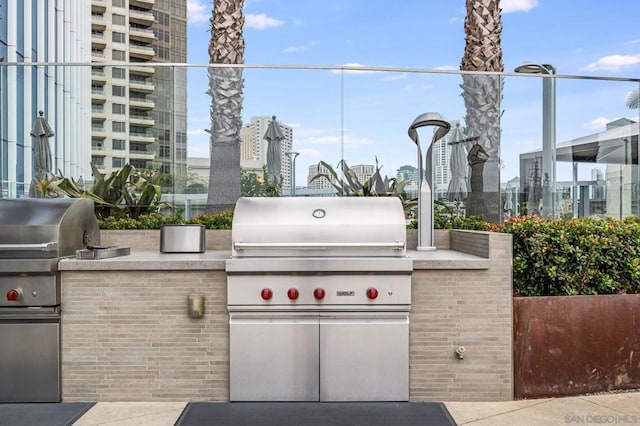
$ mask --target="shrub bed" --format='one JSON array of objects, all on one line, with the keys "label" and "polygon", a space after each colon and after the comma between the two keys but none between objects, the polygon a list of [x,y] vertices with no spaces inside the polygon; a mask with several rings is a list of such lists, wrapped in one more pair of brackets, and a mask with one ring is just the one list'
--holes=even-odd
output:
[{"label": "shrub bed", "polygon": [[535,216],[526,216],[511,219],[503,224],[493,225],[489,230],[513,234],[513,268],[514,296],[542,296],[640,293],[640,219],[630,217],[624,220],[585,218],[555,221],[545,220]]},{"label": "shrub bed", "polygon": [[159,229],[162,225],[169,224],[195,224],[204,225],[208,229],[216,229],[227,230],[231,229],[233,215],[233,211],[229,211],[216,214],[205,214],[191,218],[186,221],[179,215],[170,215],[166,216],[160,213],[153,213],[141,215],[137,219],[108,217],[107,218],[98,220],[100,229],[118,230],[133,229]]}]

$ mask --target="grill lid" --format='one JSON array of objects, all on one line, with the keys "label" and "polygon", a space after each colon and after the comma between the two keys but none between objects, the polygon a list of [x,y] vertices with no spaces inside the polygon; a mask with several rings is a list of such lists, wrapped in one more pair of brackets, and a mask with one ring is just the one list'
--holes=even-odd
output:
[{"label": "grill lid", "polygon": [[406,225],[401,201],[395,197],[280,197],[276,198],[240,198],[235,207],[232,228],[232,257],[243,257],[356,256],[392,256],[397,257],[405,255],[406,237]]},{"label": "grill lid", "polygon": [[96,245],[100,243],[100,237],[98,223],[94,213],[94,206],[93,201],[86,199],[44,199],[22,198],[20,199],[0,199],[0,258],[51,258],[75,255],[76,250],[85,248],[89,244]]}]

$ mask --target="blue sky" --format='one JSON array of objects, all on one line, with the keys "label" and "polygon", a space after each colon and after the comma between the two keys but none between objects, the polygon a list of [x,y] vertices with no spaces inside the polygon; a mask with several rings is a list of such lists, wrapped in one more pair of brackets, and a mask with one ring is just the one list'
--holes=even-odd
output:
[{"label": "blue sky", "polygon": [[[427,111],[440,112],[450,120],[462,119],[464,113],[459,76],[450,74],[388,73],[337,73],[325,70],[254,70],[245,70],[245,100],[243,118],[246,122],[254,115],[277,115],[278,119],[294,127],[294,148],[301,153],[297,161],[297,183],[305,182],[308,166],[322,160],[335,164],[343,154],[350,164],[371,163],[378,157],[386,174],[393,175],[396,168],[404,164],[415,164],[415,148],[405,132],[416,116]],[[378,0],[245,0],[245,65],[343,66],[352,65],[414,69],[458,70],[464,47],[465,0],[400,0],[393,2]],[[640,0],[502,0],[502,42],[505,71],[511,71],[524,60],[554,64],[562,75],[640,78]],[[604,130],[605,123],[621,116],[637,118],[637,112],[624,108],[624,96],[638,84],[585,80],[557,80],[558,142]],[[503,181],[518,174],[517,153],[533,150],[540,145],[541,117],[541,84],[539,79],[507,77],[504,91],[502,133]],[[207,83],[203,69],[190,70],[189,97],[189,156],[207,156],[208,98],[204,93]],[[210,0],[188,0],[188,63],[206,65],[212,4]]]}]

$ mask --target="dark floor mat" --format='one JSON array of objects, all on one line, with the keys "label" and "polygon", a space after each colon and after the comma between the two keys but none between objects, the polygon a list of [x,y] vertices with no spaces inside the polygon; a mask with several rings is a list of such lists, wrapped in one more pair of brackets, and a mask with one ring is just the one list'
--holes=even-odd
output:
[{"label": "dark floor mat", "polygon": [[178,420],[175,426],[203,426],[207,425],[226,426],[363,426],[422,426],[457,425],[444,405],[440,403],[336,403],[261,403],[238,402],[234,403],[188,403]]},{"label": "dark floor mat", "polygon": [[96,403],[0,403],[0,425],[5,426],[33,426],[37,425],[48,426],[64,426],[71,425],[92,407]]}]

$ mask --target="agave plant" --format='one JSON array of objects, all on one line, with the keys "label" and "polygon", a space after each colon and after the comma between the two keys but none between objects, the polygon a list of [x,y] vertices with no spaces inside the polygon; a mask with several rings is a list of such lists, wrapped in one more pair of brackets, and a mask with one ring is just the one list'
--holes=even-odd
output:
[{"label": "agave plant", "polygon": [[86,190],[76,181],[72,178],[59,177],[52,185],[57,193],[73,198],[87,198],[94,201],[96,215],[100,220],[109,217],[128,217],[135,220],[141,215],[157,211],[161,206],[161,173],[151,169],[139,171],[127,163],[122,169],[113,172],[108,176],[99,172],[95,165],[91,164],[94,180],[90,189]]},{"label": "agave plant", "polygon": [[336,167],[342,172],[344,179],[340,178],[334,168],[324,161],[320,161],[318,165],[319,170],[327,170],[327,173],[319,173],[312,178],[310,182],[323,178],[327,179],[336,190],[338,196],[392,196],[399,197],[403,204],[406,213],[416,205],[416,200],[408,200],[405,187],[409,182],[406,180],[399,181],[395,178],[390,178],[386,176],[382,177],[381,168],[376,157],[376,166],[374,174],[364,182],[360,182],[356,174],[348,165],[345,160],[341,160]]}]

